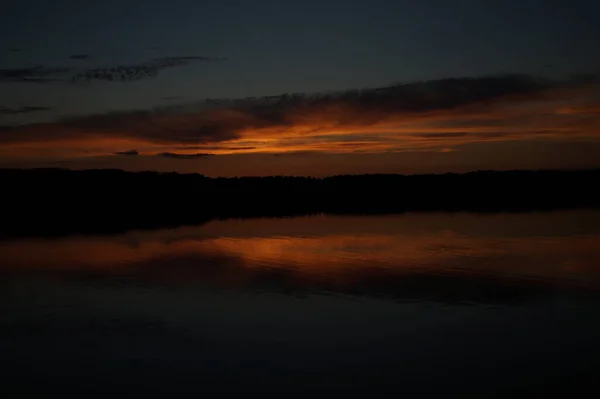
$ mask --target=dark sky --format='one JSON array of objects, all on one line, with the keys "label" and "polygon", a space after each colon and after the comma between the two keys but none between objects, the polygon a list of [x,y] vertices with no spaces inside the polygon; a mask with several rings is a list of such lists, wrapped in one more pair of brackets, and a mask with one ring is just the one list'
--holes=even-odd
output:
[{"label": "dark sky", "polygon": [[[171,106],[170,115],[197,113],[199,109],[189,106],[207,98],[236,98],[379,87],[392,83],[511,73],[558,79],[577,73],[597,73],[600,62],[600,28],[596,17],[600,14],[600,2],[579,0],[461,1],[427,0],[307,1],[157,1],[104,1],[100,2],[31,0],[7,3],[0,14],[0,126],[15,147],[0,154],[0,159],[32,159],[30,151],[20,151],[11,128],[32,126],[38,132],[26,142],[52,142],[57,136],[53,131],[65,116],[80,118],[90,115],[113,115],[114,111],[149,110]],[[159,150],[176,151],[166,144],[191,144],[189,139],[176,140],[182,121],[178,116],[160,124],[171,140],[147,140],[140,144],[138,135],[119,137],[120,145],[110,133],[114,146],[104,145],[102,151],[125,152],[147,144],[148,151],[165,144]],[[40,158],[86,157],[81,153],[66,155],[65,148],[44,144],[43,150],[33,151]],[[331,126],[314,117],[310,123],[328,133],[338,134]],[[186,121],[184,125],[206,130],[206,119]],[[226,141],[220,134],[218,144],[253,142],[252,147],[261,147],[259,140]],[[380,133],[376,127],[355,132],[344,130],[344,135]],[[111,131],[128,130],[131,123],[111,124]],[[204,137],[194,143],[207,147],[214,143]],[[170,159],[170,163],[203,161]],[[210,117],[212,128],[222,122]],[[71,126],[68,138],[78,138]],[[42,130],[36,123],[51,123]],[[94,146],[89,152],[99,155]],[[288,121],[283,126],[297,125]]]}]

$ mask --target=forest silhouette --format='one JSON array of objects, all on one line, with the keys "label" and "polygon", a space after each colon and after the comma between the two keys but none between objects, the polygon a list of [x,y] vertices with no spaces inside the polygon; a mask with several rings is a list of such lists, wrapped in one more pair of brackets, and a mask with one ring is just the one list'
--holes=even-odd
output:
[{"label": "forest silhouette", "polygon": [[600,194],[594,184],[600,180],[600,170],[479,171],[461,174],[454,173],[419,175],[378,174],[356,175],[342,175],[323,178],[280,176],[258,177],[212,178],[197,174],[146,172],[128,172],[121,170],[73,170],[53,168],[33,169],[0,169],[5,217],[0,227],[0,236],[42,236],[81,233],[114,233],[134,229],[159,228],[198,224],[214,219],[257,217],[282,217],[323,213],[332,214],[379,214],[418,211],[522,212],[572,208],[595,208],[600,206]]}]

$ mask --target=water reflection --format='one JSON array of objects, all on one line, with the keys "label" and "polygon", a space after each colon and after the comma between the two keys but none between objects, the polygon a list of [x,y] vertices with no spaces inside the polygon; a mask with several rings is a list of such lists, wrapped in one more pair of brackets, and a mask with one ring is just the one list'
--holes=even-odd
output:
[{"label": "water reflection", "polygon": [[318,216],[301,218],[215,221],[199,227],[131,232],[115,236],[78,236],[50,239],[17,239],[0,241],[0,349],[5,367],[0,392],[5,397],[44,397],[70,394],[91,395],[169,396],[193,393],[338,393],[377,396],[394,391],[413,397],[514,397],[519,393],[534,397],[549,393],[573,396],[594,386],[600,361],[598,307],[600,303],[600,212],[576,211],[541,214],[482,215],[468,214],[413,214],[373,217]]},{"label": "water reflection", "polygon": [[600,287],[600,212],[582,211],[568,211],[552,213],[493,215],[458,214],[418,214],[342,217],[320,216],[286,219],[263,219],[214,221],[204,226],[152,231],[140,231],[105,237],[71,237],[51,239],[20,239],[0,242],[1,272],[7,277],[35,273],[65,278],[122,279],[149,284],[192,284],[211,285],[220,289],[257,290],[272,292],[330,292],[356,295],[442,301],[479,301],[496,302],[520,300],[550,293],[592,293]]}]

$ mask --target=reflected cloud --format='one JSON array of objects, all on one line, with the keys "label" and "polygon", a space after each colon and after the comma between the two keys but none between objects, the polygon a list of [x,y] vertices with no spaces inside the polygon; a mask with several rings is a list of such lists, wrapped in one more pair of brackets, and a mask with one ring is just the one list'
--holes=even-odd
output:
[{"label": "reflected cloud", "polygon": [[[111,237],[73,237],[50,240],[13,240],[0,242],[0,255],[4,261],[0,273],[56,273],[64,278],[90,276],[100,279],[127,276],[152,283],[215,284],[221,288],[283,290],[298,292],[320,292],[440,301],[457,301],[510,302],[560,292],[597,291],[600,287],[600,234],[569,234],[565,236],[515,236],[509,231],[499,235],[479,234],[474,229],[495,226],[494,217],[453,216],[452,226],[419,228],[409,226],[393,227],[406,221],[431,223],[436,217],[416,215],[407,219],[400,215],[378,226],[376,217],[358,217],[348,226],[348,218],[309,217],[266,222],[265,231],[256,230],[262,221],[231,221],[210,223],[204,227],[146,232],[134,232]],[[464,222],[472,225],[470,234],[451,228]],[[362,233],[353,232],[352,224],[363,226]],[[535,222],[535,216],[518,215],[526,221]],[[583,213],[563,213],[572,217],[586,217]],[[245,236],[245,230],[257,236]]]}]

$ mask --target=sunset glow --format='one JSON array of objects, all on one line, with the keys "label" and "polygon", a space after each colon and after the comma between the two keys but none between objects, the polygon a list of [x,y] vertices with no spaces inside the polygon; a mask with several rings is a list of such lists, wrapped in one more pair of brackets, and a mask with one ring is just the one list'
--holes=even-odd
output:
[{"label": "sunset glow", "polygon": [[[205,155],[229,155],[233,161],[242,154],[371,154],[417,152],[456,152],[466,145],[511,142],[543,142],[557,145],[584,140],[600,144],[600,127],[598,87],[596,83],[555,82],[531,89],[520,89],[521,78],[500,77],[505,83],[516,85],[514,91],[527,90],[527,94],[496,94],[491,87],[487,100],[461,98],[457,92],[462,86],[451,82],[448,89],[437,89],[433,97],[426,91],[437,82],[393,87],[379,94],[379,89],[317,96],[284,96],[275,100],[265,99],[225,101],[217,105],[195,105],[129,113],[125,112],[68,118],[61,121],[4,128],[1,136],[0,160],[30,162],[77,160],[112,157],[116,159],[134,152],[142,158],[159,154],[172,154],[173,158],[199,158]],[[487,85],[489,81],[465,80],[465,84]],[[381,105],[360,105],[363,97]]]}]

